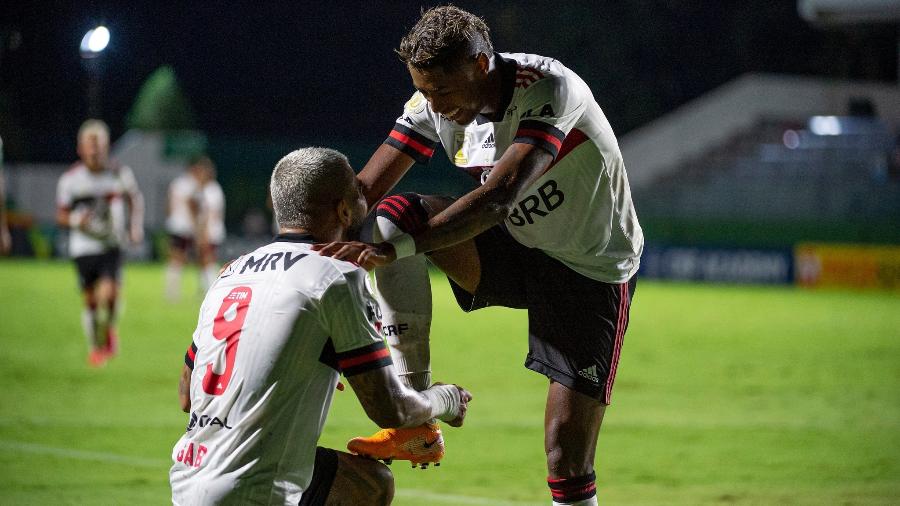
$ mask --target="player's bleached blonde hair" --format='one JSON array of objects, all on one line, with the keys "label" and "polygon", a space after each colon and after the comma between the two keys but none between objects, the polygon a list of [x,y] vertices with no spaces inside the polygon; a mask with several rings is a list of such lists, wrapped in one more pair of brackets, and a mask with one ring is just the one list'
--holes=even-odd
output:
[{"label": "player's bleached blonde hair", "polygon": [[325,213],[333,209],[338,201],[347,197],[356,188],[353,184],[354,174],[345,155],[333,149],[318,147],[310,147],[296,150],[283,157],[276,165],[272,174],[270,185],[273,209],[279,227],[300,228],[308,228]]},{"label": "player's bleached blonde hair", "polygon": [[424,12],[421,17],[406,36],[402,40],[396,52],[404,63],[421,70],[452,67],[459,62],[476,57],[482,53],[489,57],[494,53],[487,24],[479,17],[453,5],[446,5],[432,8]]},{"label": "player's bleached blonde hair", "polygon": [[80,126],[77,137],[78,143],[80,143],[89,136],[94,135],[107,144],[109,144],[110,136],[109,128],[106,123],[98,119],[88,119]]}]

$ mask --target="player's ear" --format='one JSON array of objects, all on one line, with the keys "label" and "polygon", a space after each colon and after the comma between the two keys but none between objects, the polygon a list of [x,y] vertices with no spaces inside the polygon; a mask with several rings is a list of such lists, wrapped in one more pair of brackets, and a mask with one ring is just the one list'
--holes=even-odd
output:
[{"label": "player's ear", "polygon": [[479,53],[476,57],[475,63],[475,67],[479,74],[485,75],[489,72],[490,64],[489,57],[484,53]]},{"label": "player's ear", "polygon": [[345,199],[338,200],[336,209],[339,222],[346,228],[349,228],[353,223],[353,212],[351,207]]}]

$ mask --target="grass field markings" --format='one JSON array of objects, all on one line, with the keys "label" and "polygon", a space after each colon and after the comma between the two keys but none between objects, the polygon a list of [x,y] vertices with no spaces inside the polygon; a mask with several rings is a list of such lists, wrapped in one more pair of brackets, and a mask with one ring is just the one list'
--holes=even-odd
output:
[{"label": "grass field markings", "polygon": [[[51,446],[7,440],[0,440],[0,449],[9,450],[22,453],[51,456],[86,461],[111,462],[140,467],[158,468],[170,466],[171,461],[163,459],[154,459],[126,456],[112,453],[77,450],[69,448]],[[418,489],[399,489],[395,494],[401,497],[415,498],[450,504],[469,505],[523,506],[530,503],[509,501],[486,497],[465,495],[445,494]]]},{"label": "grass field markings", "polygon": [[405,498],[411,498],[455,505],[480,505],[503,506],[522,506],[536,504],[533,502],[525,502],[511,501],[478,496],[447,494],[438,493],[420,489],[416,489],[398,488],[395,492],[395,496]]},{"label": "grass field markings", "polygon": [[39,455],[47,455],[76,460],[119,463],[139,467],[148,467],[152,468],[169,467],[172,463],[167,459],[155,459],[120,455],[115,453],[88,451],[59,447],[9,440],[0,440],[0,449]]}]

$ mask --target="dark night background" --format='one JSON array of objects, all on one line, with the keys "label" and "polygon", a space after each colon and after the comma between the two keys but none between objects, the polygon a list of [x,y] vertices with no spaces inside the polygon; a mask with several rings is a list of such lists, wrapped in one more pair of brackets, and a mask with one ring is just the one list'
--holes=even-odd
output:
[{"label": "dark night background", "polygon": [[[109,27],[113,38],[103,58],[102,114],[116,137],[125,131],[125,117],[143,81],[160,65],[171,64],[195,112],[198,128],[210,135],[310,143],[338,140],[374,147],[383,139],[411,91],[408,74],[391,51],[425,7],[434,2],[251,2],[180,4],[105,2],[20,2],[4,2],[0,10],[4,42],[0,65],[0,133],[6,141],[7,160],[68,162],[74,159],[74,134],[87,113],[85,72],[77,48],[84,33],[99,22]],[[485,18],[491,28],[496,50],[552,55],[580,74],[591,86],[619,136],[746,72],[774,72],[896,82],[896,25],[862,26],[826,30],[810,26],[798,16],[795,0],[703,1],[620,0],[616,1],[520,2],[455,2]]]}]

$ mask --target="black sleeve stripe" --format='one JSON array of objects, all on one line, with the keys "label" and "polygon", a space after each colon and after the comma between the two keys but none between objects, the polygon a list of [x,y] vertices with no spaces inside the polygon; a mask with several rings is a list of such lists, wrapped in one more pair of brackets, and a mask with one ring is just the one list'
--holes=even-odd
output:
[{"label": "black sleeve stripe", "polygon": [[401,133],[410,137],[414,140],[420,143],[425,146],[433,149],[436,146],[437,142],[433,141],[420,133],[404,125],[399,123],[395,123],[393,129]]},{"label": "black sleeve stripe", "polygon": [[544,122],[533,120],[525,120],[520,123],[515,136],[514,143],[531,144],[542,148],[548,151],[555,160],[565,139],[565,134],[554,126]]},{"label": "black sleeve stripe", "polygon": [[339,373],[342,372],[338,364],[338,360],[336,352],[334,348],[332,339],[329,337],[324,344],[319,358],[319,362],[333,369]]},{"label": "black sleeve stripe", "polygon": [[562,143],[566,137],[564,133],[553,125],[542,121],[532,120],[524,120],[519,123],[518,130],[537,130],[545,132],[554,136]]},{"label": "black sleeve stripe", "polygon": [[347,361],[346,360],[367,355],[371,353],[379,351],[386,348],[384,341],[377,341],[368,345],[343,352],[336,353],[337,360],[340,361]]},{"label": "black sleeve stripe", "polygon": [[397,149],[411,157],[418,163],[427,164],[434,152],[437,142],[431,140],[420,133],[400,123],[395,124],[390,134],[384,143],[389,145]]},{"label": "black sleeve stripe", "polygon": [[410,146],[399,141],[389,136],[383,143],[393,147],[414,159],[416,163],[425,164],[429,162],[430,158],[421,153]]},{"label": "black sleeve stripe", "polygon": [[555,160],[559,151],[557,147],[552,143],[546,140],[532,137],[516,137],[513,142],[515,143],[530,144],[542,148],[550,153]]},{"label": "black sleeve stripe", "polygon": [[352,376],[391,365],[393,363],[390,356],[386,356],[375,361],[368,362],[356,366],[348,367],[343,369],[343,374],[346,378]]},{"label": "black sleeve stripe", "polygon": [[345,376],[351,376],[386,366],[392,364],[390,353],[383,341],[379,341],[363,347],[337,354],[338,363]]},{"label": "black sleeve stripe", "polygon": [[193,370],[194,366],[194,359],[196,355],[197,349],[196,344],[192,342],[191,346],[185,354],[184,362],[189,368]]}]

